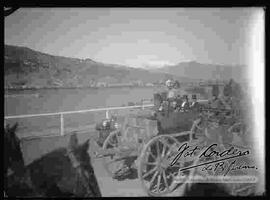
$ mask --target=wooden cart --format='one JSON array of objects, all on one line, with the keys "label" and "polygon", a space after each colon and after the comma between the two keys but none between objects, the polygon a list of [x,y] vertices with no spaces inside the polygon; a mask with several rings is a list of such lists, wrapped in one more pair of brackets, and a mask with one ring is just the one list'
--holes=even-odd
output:
[{"label": "wooden cart", "polygon": [[[197,172],[196,168],[192,168],[182,171],[181,169],[189,167],[197,164],[202,161],[193,157],[180,158],[172,165],[173,160],[177,156],[179,148],[186,142],[190,145],[199,145],[202,147],[209,145],[209,142],[213,141],[218,143],[220,148],[224,148],[224,140],[218,137],[221,128],[232,135],[235,132],[243,132],[242,124],[236,123],[231,124],[228,126],[221,126],[216,123],[211,121],[207,114],[192,110],[181,112],[169,112],[165,114],[161,112],[157,112],[154,117],[150,113],[154,110],[142,115],[127,115],[120,128],[111,132],[104,142],[103,147],[99,152],[103,160],[104,167],[110,176],[114,178],[117,173],[125,168],[129,168],[134,167],[138,172],[138,176],[141,182],[143,188],[148,195],[153,196],[161,196],[172,192],[176,187],[186,184],[188,179],[193,176]],[[201,118],[206,119],[203,124]],[[179,176],[183,177],[179,183]],[[212,112],[208,110],[206,113]]]}]

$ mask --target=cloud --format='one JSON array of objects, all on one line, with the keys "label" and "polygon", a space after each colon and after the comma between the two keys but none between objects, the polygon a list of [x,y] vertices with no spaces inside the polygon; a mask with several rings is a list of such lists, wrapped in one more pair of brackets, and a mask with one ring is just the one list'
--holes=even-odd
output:
[{"label": "cloud", "polygon": [[175,63],[168,61],[160,60],[156,60],[154,61],[150,61],[146,63],[146,65],[156,67],[154,66],[158,67],[161,67],[165,65],[175,65]]}]

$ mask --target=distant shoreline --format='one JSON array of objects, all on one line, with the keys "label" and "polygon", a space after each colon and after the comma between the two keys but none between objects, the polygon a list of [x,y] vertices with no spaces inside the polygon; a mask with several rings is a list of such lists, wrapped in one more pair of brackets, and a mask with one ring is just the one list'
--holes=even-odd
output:
[{"label": "distant shoreline", "polygon": [[143,88],[156,87],[160,87],[160,85],[146,86],[131,86],[126,85],[122,86],[118,86],[102,87],[88,87],[84,86],[80,87],[20,87],[8,88],[4,88],[5,91],[9,91],[24,90],[31,90],[48,89],[98,89],[115,88]]}]

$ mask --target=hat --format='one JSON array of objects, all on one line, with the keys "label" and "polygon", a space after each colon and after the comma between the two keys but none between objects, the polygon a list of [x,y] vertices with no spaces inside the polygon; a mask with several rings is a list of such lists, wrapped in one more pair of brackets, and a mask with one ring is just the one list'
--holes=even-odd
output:
[{"label": "hat", "polygon": [[173,86],[173,81],[169,79],[169,80],[166,81],[166,86],[169,87]]},{"label": "hat", "polygon": [[179,88],[180,88],[180,84],[179,81],[176,80],[174,83],[174,87]]}]

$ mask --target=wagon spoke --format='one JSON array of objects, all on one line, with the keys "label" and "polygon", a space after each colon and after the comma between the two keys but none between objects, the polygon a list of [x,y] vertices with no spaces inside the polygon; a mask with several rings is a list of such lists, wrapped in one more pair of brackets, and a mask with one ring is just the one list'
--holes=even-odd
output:
[{"label": "wagon spoke", "polygon": [[163,141],[159,141],[162,143],[164,149],[165,148],[166,150],[166,147],[169,148],[171,147]]},{"label": "wagon spoke", "polygon": [[157,162],[143,162],[144,164],[149,165],[157,165]]},{"label": "wagon spoke", "polygon": [[148,155],[151,155],[155,160],[156,156],[150,151],[146,152],[150,154]]},{"label": "wagon spoke", "polygon": [[168,141],[164,141],[164,139],[161,139],[160,141],[161,143],[169,148],[172,147],[166,142]]},{"label": "wagon spoke", "polygon": [[157,192],[161,191],[159,190],[161,178],[161,174],[159,174],[158,177],[157,188]]},{"label": "wagon spoke", "polygon": [[150,184],[150,188],[155,179],[158,174],[158,172],[157,170],[152,178],[151,177]]},{"label": "wagon spoke", "polygon": [[170,158],[177,155],[177,151],[174,146],[171,146],[167,152],[165,156],[166,158]]},{"label": "wagon spoke", "polygon": [[154,172],[156,172],[154,171],[158,168],[156,167],[155,167],[143,175],[143,178],[145,178]]},{"label": "wagon spoke", "polygon": [[163,144],[162,142],[163,146],[161,157],[163,158],[165,155],[166,149],[166,145],[165,147],[164,142]]},{"label": "wagon spoke", "polygon": [[172,152],[172,148],[171,146],[165,156],[166,157],[168,158],[169,156]]},{"label": "wagon spoke", "polygon": [[165,170],[164,169],[162,173],[164,181],[164,182],[167,189],[169,188],[168,183],[166,177]]},{"label": "wagon spoke", "polygon": [[[172,149],[173,147],[166,143],[166,142],[162,140],[160,141],[163,145],[163,148],[165,148],[163,157],[168,157],[172,151]],[[168,150],[166,154],[165,155],[166,150],[166,146],[168,149]]]},{"label": "wagon spoke", "polygon": [[157,157],[160,157],[160,150],[159,145],[159,141],[156,142],[157,153]]},{"label": "wagon spoke", "polygon": [[171,149],[169,149],[165,155],[165,156],[168,160],[170,153],[171,155]]}]

